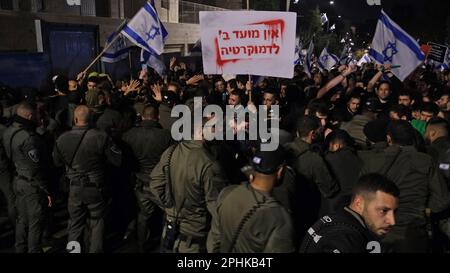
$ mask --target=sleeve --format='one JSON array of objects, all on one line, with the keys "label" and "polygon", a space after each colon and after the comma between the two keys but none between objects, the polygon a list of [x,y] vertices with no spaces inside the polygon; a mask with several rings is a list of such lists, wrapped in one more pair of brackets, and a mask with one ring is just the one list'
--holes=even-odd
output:
[{"label": "sleeve", "polygon": [[42,154],[40,150],[41,147],[40,147],[38,138],[35,136],[31,136],[27,138],[26,138],[22,146],[22,150],[28,163],[34,168],[38,168],[40,167],[41,157]]},{"label": "sleeve", "polygon": [[320,191],[325,198],[330,198],[334,196],[339,190],[339,186],[337,182],[332,178],[326,165],[323,159],[317,155],[315,155],[315,159],[313,161],[313,171],[312,169],[314,183],[316,183]]},{"label": "sleeve", "polygon": [[214,219],[215,216],[216,218],[217,200],[220,192],[228,185],[228,181],[223,171],[218,164],[214,162],[210,167],[208,167],[203,175],[205,198],[208,210]]},{"label": "sleeve", "polygon": [[291,253],[295,252],[295,244],[294,246],[295,238],[295,234],[292,221],[290,217],[287,212],[281,212],[281,219],[277,219],[279,217],[271,218],[276,219],[276,223],[274,223],[276,226],[270,234],[263,252],[266,253]]},{"label": "sleeve", "polygon": [[434,164],[431,164],[429,176],[429,186],[428,184],[430,194],[428,204],[430,209],[435,213],[441,212],[449,207],[450,200],[447,186],[445,181],[443,177],[439,172],[437,168]]},{"label": "sleeve", "polygon": [[115,143],[113,141],[110,137],[107,137],[106,140],[105,148],[104,152],[107,159],[111,164],[115,166],[120,167],[122,162],[122,151],[119,146]]},{"label": "sleeve", "polygon": [[168,178],[166,172],[168,168],[169,154],[172,148],[171,147],[165,151],[162,155],[159,163],[155,166],[150,175],[150,179],[149,188],[144,188],[144,190],[149,191],[156,199],[157,203],[162,204],[167,204],[165,201],[169,200],[169,197],[166,192],[166,187],[168,182]]},{"label": "sleeve", "polygon": [[54,147],[52,155],[53,159],[53,162],[56,167],[61,167],[65,165],[65,163],[58,145],[58,141],[56,141]]}]

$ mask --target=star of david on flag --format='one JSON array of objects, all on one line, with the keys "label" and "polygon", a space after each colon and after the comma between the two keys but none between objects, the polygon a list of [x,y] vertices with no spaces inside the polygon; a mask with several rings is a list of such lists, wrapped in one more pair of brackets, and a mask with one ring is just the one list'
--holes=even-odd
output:
[{"label": "star of david on flag", "polygon": [[167,38],[168,34],[164,26],[161,22],[154,7],[148,1],[136,14],[131,20],[123,29],[121,33],[129,39],[136,45],[149,52],[154,52],[159,55],[163,53],[164,49],[164,45]]},{"label": "star of david on flag", "polygon": [[399,79],[403,81],[425,60],[425,56],[416,40],[414,39],[399,26],[382,10],[377,26],[375,35],[373,39],[372,46],[369,52],[370,57],[379,64],[386,64],[400,65],[400,67],[391,71]]},{"label": "star of david on flag", "polygon": [[334,55],[329,53],[327,47],[325,47],[320,55],[318,65],[319,63],[319,68],[321,71],[326,70],[330,71],[337,63],[338,65],[339,59]]}]

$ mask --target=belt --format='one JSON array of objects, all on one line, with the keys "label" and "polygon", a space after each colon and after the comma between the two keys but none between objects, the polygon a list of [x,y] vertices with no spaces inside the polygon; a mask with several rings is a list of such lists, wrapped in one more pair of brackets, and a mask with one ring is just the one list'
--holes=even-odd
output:
[{"label": "belt", "polygon": [[205,237],[199,237],[187,235],[180,233],[178,237],[179,240],[182,241],[183,241],[190,245],[191,244],[205,245],[207,240],[207,238]]},{"label": "belt", "polygon": [[97,183],[89,182],[84,182],[77,180],[74,180],[70,181],[70,183],[71,186],[75,186],[92,187],[97,187]]},{"label": "belt", "polygon": [[21,175],[17,175],[17,178],[23,180],[28,181],[26,182],[31,182],[35,180],[33,178],[29,178],[25,176]]}]

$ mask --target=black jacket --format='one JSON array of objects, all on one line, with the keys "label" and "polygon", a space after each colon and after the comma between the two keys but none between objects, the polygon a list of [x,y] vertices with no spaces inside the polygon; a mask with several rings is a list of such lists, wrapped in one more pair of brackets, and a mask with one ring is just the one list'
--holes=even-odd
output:
[{"label": "black jacket", "polygon": [[301,253],[381,253],[381,245],[377,236],[368,229],[362,217],[358,214],[350,209],[346,207],[335,214],[322,217],[309,230],[302,243],[300,250]]}]

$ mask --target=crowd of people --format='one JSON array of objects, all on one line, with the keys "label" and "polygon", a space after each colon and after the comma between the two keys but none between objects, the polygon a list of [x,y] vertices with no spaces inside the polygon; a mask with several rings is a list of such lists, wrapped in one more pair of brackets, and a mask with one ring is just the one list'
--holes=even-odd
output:
[{"label": "crowd of people", "polygon": [[[15,248],[17,252],[42,252],[43,239],[52,235],[51,216],[55,201],[66,203],[69,216],[67,242],[77,242],[82,252],[105,252],[105,232],[118,231],[127,240],[134,237],[141,252],[155,251],[188,253],[221,252],[255,253],[266,252],[338,253],[343,252],[444,252],[449,250],[450,219],[450,145],[449,138],[450,88],[449,71],[441,71],[425,65],[418,68],[404,83],[397,80],[390,65],[342,65],[329,71],[315,71],[310,77],[297,65],[293,79],[262,78],[254,82],[245,74],[226,81],[219,75],[205,75],[172,58],[164,79],[153,71],[144,70],[133,80],[125,79],[114,81],[107,74],[81,73],[74,80],[61,75],[53,77],[54,89],[43,92],[2,89],[1,162],[0,183],[11,224],[15,225]],[[202,107],[209,105],[244,107],[264,105],[266,110],[279,105],[279,116],[268,116],[279,121],[279,147],[274,151],[261,150],[262,139],[204,140],[202,128],[192,127],[192,140],[175,141],[171,134],[172,125],[178,120],[170,115],[173,108],[182,104],[194,110],[194,98],[202,97]],[[243,129],[248,136],[249,126],[237,126],[235,132]]]}]

